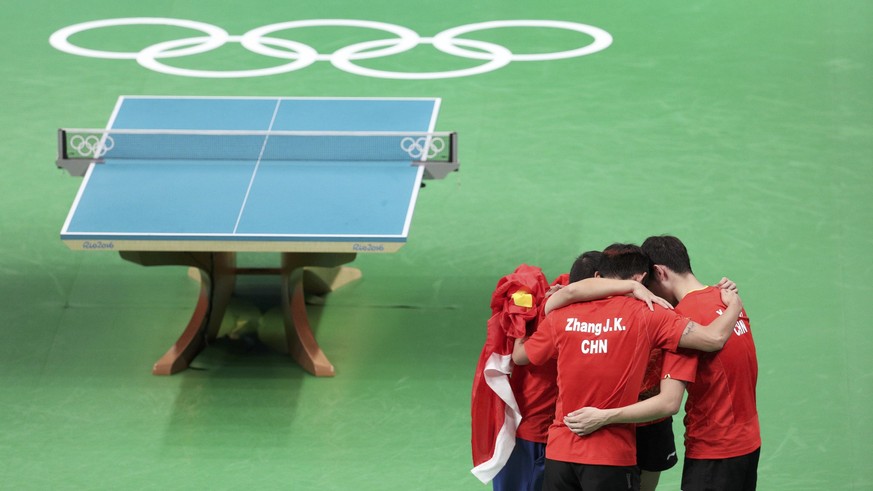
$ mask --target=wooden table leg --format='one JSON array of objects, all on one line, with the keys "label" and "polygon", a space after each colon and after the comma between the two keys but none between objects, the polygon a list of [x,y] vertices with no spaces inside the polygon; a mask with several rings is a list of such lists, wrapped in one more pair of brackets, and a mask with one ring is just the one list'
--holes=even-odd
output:
[{"label": "wooden table leg", "polygon": [[198,268],[201,288],[197,304],[187,326],[177,341],[154,365],[153,373],[157,375],[169,375],[185,370],[204,347],[216,339],[228,305],[233,295],[237,276],[255,274],[280,274],[281,280],[283,317],[288,351],[304,369],[316,376],[333,376],[336,371],[316,341],[306,311],[306,293],[321,294],[328,293],[362,277],[359,269],[340,266],[356,259],[355,253],[283,253],[281,269],[257,268],[236,268],[236,254],[221,252],[175,252],[155,251],[139,252],[125,251],[120,253],[123,259],[145,266],[176,265]]},{"label": "wooden table leg", "polygon": [[234,253],[183,253],[158,251],[140,252],[125,252],[120,253],[123,259],[145,266],[172,265],[192,266],[199,269],[201,289],[196,307],[184,331],[176,342],[155,364],[152,371],[156,375],[170,375],[186,369],[197,355],[208,343],[214,341],[218,334],[222,320],[233,293],[236,275]]},{"label": "wooden table leg", "polygon": [[306,310],[305,289],[310,286],[312,293],[324,294],[362,277],[360,271],[355,268],[339,267],[355,259],[355,254],[325,253],[283,253],[281,271],[283,309],[286,338],[289,352],[304,369],[317,376],[335,376],[334,368],[320,347],[313,334]]}]

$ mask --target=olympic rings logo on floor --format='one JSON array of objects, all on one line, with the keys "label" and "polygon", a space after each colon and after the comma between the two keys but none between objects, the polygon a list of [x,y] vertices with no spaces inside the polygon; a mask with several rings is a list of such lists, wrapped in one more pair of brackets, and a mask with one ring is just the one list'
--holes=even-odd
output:
[{"label": "olympic rings logo on floor", "polygon": [[[209,78],[236,78],[270,76],[300,70],[318,61],[329,61],[334,67],[349,73],[376,78],[418,80],[464,77],[486,73],[502,68],[514,61],[522,62],[545,61],[579,57],[602,51],[612,44],[612,36],[604,30],[590,25],[557,20],[512,20],[490,21],[463,25],[444,30],[431,37],[423,37],[407,27],[377,21],[344,19],[316,19],[282,22],[259,27],[240,35],[231,35],[219,26],[186,19],[144,17],[96,20],[68,26],[53,33],[49,40],[52,46],[61,51],[80,56],[110,59],[132,59],[142,66],[156,72],[179,76]],[[108,27],[142,25],[174,26],[198,31],[205,35],[158,42],[135,52],[97,50],[74,45],[68,40],[71,36],[86,31]],[[473,32],[509,27],[558,29],[578,32],[594,38],[589,44],[570,50],[542,53],[516,54],[504,46],[485,41],[458,37]],[[361,66],[358,61],[391,56],[406,52],[422,44],[429,44],[441,52],[458,57],[484,61],[479,65],[464,69],[428,72],[404,72],[380,70]],[[217,49],[228,43],[238,43],[251,52],[288,62],[271,67],[245,70],[199,70],[172,66],[161,60],[197,55]],[[395,37],[351,44],[324,55],[308,44],[270,35],[279,31],[306,27],[350,27],[383,31]]]}]

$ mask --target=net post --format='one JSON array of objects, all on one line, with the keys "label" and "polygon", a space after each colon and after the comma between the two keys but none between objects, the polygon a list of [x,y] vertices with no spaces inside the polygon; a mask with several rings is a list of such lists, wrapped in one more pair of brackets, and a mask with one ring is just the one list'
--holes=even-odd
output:
[{"label": "net post", "polygon": [[457,136],[458,138],[457,132],[451,132],[449,140],[450,150],[450,159],[452,163],[458,163],[457,154]]},{"label": "net post", "polygon": [[451,172],[459,171],[459,164],[457,156],[457,132],[448,133],[449,157],[446,162],[435,162],[425,161],[418,164],[425,166],[424,179],[443,179]]},{"label": "net post", "polygon": [[88,158],[70,158],[68,153],[67,136],[67,130],[63,128],[58,128],[58,153],[56,162],[56,166],[67,171],[72,177],[80,177],[84,176],[88,168],[96,160]]}]

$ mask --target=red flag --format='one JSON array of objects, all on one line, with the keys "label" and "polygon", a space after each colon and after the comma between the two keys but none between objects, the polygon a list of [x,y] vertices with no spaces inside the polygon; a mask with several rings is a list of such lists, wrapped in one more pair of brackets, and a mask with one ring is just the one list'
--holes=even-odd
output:
[{"label": "red flag", "polygon": [[528,328],[536,325],[541,316],[541,305],[549,288],[548,282],[540,268],[522,264],[513,273],[500,279],[493,294],[491,303],[492,315],[487,324],[487,337],[479,359],[472,387],[471,412],[472,435],[471,442],[474,467],[471,472],[484,483],[490,482],[506,463],[515,445],[515,433],[522,415],[515,398],[509,380],[513,365],[511,359],[515,339],[524,337],[529,332]]}]

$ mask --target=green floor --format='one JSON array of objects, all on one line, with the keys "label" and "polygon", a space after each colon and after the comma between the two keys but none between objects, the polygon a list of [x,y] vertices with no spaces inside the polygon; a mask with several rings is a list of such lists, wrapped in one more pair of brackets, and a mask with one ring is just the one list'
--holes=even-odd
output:
[{"label": "green floor", "polygon": [[[469,399],[472,376],[484,336],[495,281],[522,262],[541,266],[550,277],[565,271],[579,251],[673,232],[687,242],[698,277],[711,282],[726,274],[739,283],[757,341],[760,370],[758,394],[764,443],[759,471],[759,490],[873,490],[873,365],[870,316],[873,226],[873,3],[861,1],[678,2],[481,1],[409,2],[331,0],[316,2],[166,0],[149,2],[86,0],[76,3],[35,0],[5,6],[0,29],[0,131],[4,160],[0,177],[0,489],[108,489],[488,490],[469,473]],[[107,252],[72,252],[57,237],[80,181],[54,168],[56,128],[103,126],[118,95],[435,96],[444,98],[437,130],[456,130],[461,138],[462,171],[421,191],[408,244],[395,255],[362,255],[355,263],[365,277],[312,308],[319,340],[338,370],[335,379],[314,379],[284,357],[256,345],[224,340],[200,355],[194,369],[171,377],[151,376],[150,367],[182,331],[198,292],[183,268],[141,268]],[[550,61],[515,61],[495,71],[468,77],[426,80],[393,80],[349,74],[322,60],[300,71],[261,77],[218,79],[185,77],[149,71],[130,59],[96,59],[60,52],[48,44],[52,33],[71,24],[115,17],[163,17],[213,23],[234,36],[266,24],[303,19],[362,19],[403,25],[426,37],[452,27],[492,20],[521,19],[573,21],[603,28],[614,37],[613,45],[594,55]],[[585,35],[557,29],[510,27],[460,36],[501,45],[518,54],[570,50],[590,41]],[[201,35],[182,28],[130,25],[80,33],[70,39],[92,49],[134,51],[159,42]],[[409,53],[358,61],[367,68],[412,72],[459,70],[487,63],[440,53],[425,43]],[[249,53],[234,43],[210,53],[162,60],[171,66],[209,70],[253,70],[290,62]],[[354,28],[322,27],[272,34],[310,44],[323,53],[388,35]],[[662,489],[678,489],[679,468],[664,474]],[[274,316],[259,321],[263,334],[277,334]]]}]

